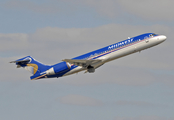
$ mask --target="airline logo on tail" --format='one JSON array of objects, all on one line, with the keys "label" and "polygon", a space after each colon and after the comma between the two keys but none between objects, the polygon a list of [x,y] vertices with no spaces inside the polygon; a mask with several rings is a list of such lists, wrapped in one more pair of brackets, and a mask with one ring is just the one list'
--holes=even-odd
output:
[{"label": "airline logo on tail", "polygon": [[9,62],[12,63],[16,63],[17,67],[18,68],[22,67],[29,71],[29,72],[33,74],[34,75],[30,77],[33,79],[37,79],[43,77],[43,75],[39,74],[42,72],[48,69],[49,68],[51,67],[48,66],[38,62],[33,58],[31,56],[27,56],[27,57],[22,58],[15,61]]},{"label": "airline logo on tail", "polygon": [[[32,64],[30,63],[25,65],[28,65],[26,67],[32,67],[32,74],[35,74],[37,72],[38,68],[39,67],[35,64]],[[26,68],[26,69],[27,69],[28,68]]]}]

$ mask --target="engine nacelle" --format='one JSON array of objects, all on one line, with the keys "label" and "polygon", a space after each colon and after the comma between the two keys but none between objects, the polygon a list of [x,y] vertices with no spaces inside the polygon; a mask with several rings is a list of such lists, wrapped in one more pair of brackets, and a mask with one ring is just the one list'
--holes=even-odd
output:
[{"label": "engine nacelle", "polygon": [[71,68],[71,65],[69,63],[65,62],[60,62],[62,63],[59,63],[53,66],[53,67],[46,71],[46,75],[53,75],[61,73],[67,71]]},{"label": "engine nacelle", "polygon": [[95,72],[95,68],[93,66],[89,66],[88,65],[87,70],[89,73],[94,73]]}]

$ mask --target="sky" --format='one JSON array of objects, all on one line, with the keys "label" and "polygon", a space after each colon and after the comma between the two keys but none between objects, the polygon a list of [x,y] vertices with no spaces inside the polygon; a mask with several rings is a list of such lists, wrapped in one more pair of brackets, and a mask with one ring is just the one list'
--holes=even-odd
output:
[{"label": "sky", "polygon": [[[0,11],[0,64],[1,68],[0,73],[0,119],[5,120],[29,120],[33,119],[44,120],[127,120],[174,120],[174,64],[173,60],[174,42],[172,38],[174,31],[174,0],[168,0],[104,0],[0,0]],[[59,78],[45,79],[33,81],[30,80],[31,73],[22,68],[17,69],[15,64],[10,64],[9,62],[29,55],[45,64],[54,64],[60,62],[64,59],[69,59],[106,46],[147,32],[151,32],[168,36],[167,40],[161,44],[152,48],[109,62],[99,68],[92,74],[81,72],[77,74]]]}]

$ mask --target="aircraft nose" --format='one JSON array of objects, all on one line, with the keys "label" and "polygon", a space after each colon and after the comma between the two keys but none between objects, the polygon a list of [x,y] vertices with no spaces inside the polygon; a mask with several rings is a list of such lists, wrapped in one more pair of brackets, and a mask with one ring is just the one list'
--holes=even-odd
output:
[{"label": "aircraft nose", "polygon": [[159,41],[163,42],[168,38],[164,35],[160,35],[158,38]]}]

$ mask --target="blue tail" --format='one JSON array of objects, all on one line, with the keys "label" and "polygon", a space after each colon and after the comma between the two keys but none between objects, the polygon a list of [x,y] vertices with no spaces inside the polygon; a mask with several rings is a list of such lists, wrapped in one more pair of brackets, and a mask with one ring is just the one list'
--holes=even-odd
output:
[{"label": "blue tail", "polygon": [[50,66],[46,65],[43,64],[37,61],[33,58],[30,56],[26,56],[26,57],[19,59],[15,61],[11,61],[15,63],[16,63],[17,67],[20,68],[18,67],[23,67],[32,73],[33,75],[42,73],[43,72],[50,68]]}]

